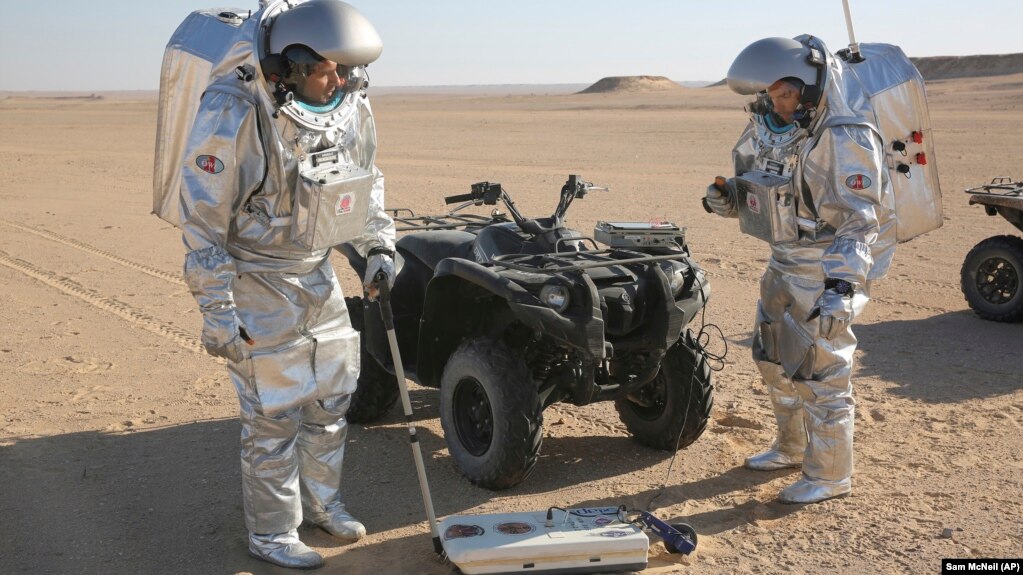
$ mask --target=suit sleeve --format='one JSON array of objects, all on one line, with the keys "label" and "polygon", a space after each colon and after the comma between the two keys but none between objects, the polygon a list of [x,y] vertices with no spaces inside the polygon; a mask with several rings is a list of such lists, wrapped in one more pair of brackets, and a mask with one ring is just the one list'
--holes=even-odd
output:
[{"label": "suit sleeve", "polygon": [[884,207],[882,196],[883,149],[880,138],[870,127],[849,125],[833,127],[822,134],[819,142],[809,155],[804,177],[814,199],[819,218],[836,230],[834,241],[825,250],[821,261],[825,277],[843,279],[857,286],[863,285],[873,264],[871,246],[878,240]]},{"label": "suit sleeve", "polygon": [[249,103],[226,93],[212,92],[204,95],[189,137],[182,173],[181,208],[183,239],[186,250],[184,269],[185,280],[203,312],[233,308],[232,284],[236,271],[234,259],[226,250],[232,223],[248,196],[260,186],[265,168],[265,161],[259,137],[256,109]]},{"label": "suit sleeve", "polygon": [[375,160],[377,144],[375,122],[368,100],[362,99],[360,103],[360,136],[358,140],[357,160],[363,167],[372,171],[374,178],[367,221],[363,234],[349,242],[361,256],[366,257],[371,249],[381,247],[393,251],[395,246],[396,232],[393,219],[385,210],[385,180],[382,173],[375,164]]}]

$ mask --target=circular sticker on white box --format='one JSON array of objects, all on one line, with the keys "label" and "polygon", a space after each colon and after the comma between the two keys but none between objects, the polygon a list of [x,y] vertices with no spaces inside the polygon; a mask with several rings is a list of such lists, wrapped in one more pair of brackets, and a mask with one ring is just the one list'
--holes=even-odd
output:
[{"label": "circular sticker on white box", "polygon": [[446,529],[444,535],[444,540],[449,540],[459,538],[463,538],[480,536],[484,534],[485,530],[481,527],[477,525],[453,524]]},{"label": "circular sticker on white box", "polygon": [[501,523],[494,526],[497,531],[503,534],[510,535],[520,535],[533,532],[535,528],[532,524],[524,522],[508,522],[506,523]]}]

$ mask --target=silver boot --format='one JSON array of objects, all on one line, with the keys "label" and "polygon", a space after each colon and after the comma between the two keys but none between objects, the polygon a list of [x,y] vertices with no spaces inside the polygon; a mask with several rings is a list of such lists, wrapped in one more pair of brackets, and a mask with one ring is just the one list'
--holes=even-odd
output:
[{"label": "silver boot", "polygon": [[807,437],[802,410],[802,399],[794,393],[788,394],[782,389],[773,385],[769,388],[778,428],[777,436],[771,447],[767,451],[748,457],[743,464],[746,468],[759,471],[768,471],[801,466],[807,443]]},{"label": "silver boot", "polygon": [[851,478],[837,481],[815,480],[804,475],[801,479],[781,491],[778,496],[778,500],[782,503],[791,504],[806,504],[819,502],[834,498],[845,497],[851,494]]},{"label": "silver boot", "polygon": [[346,511],[345,506],[340,503],[335,503],[324,512],[305,512],[305,519],[308,524],[315,525],[337,538],[354,541],[361,539],[366,536],[366,530],[363,524]]},{"label": "silver boot", "polygon": [[809,439],[809,444],[804,458],[802,478],[782,491],[778,497],[780,502],[801,504],[812,503],[849,495],[852,489],[854,416],[855,406],[848,383],[843,387],[833,382],[798,381],[794,382],[804,398],[805,423]]},{"label": "silver boot", "polygon": [[249,534],[249,554],[256,558],[281,567],[296,569],[315,569],[325,565],[322,557],[299,540],[296,529],[287,532],[278,534]]}]

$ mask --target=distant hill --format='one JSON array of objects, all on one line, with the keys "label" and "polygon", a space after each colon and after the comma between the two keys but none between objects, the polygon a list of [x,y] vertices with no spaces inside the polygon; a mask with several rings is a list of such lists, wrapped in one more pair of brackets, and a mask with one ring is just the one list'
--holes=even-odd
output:
[{"label": "distant hill", "polygon": [[941,80],[959,78],[997,76],[1023,73],[1023,52],[1014,54],[959,56],[946,56],[910,58],[926,80]]},{"label": "distant hill", "polygon": [[581,94],[604,93],[633,92],[656,92],[678,90],[682,89],[680,85],[663,76],[623,76],[621,77],[606,77],[577,93]]},{"label": "distant hill", "polygon": [[[926,81],[932,81],[962,78],[997,76],[1023,73],[1023,52],[1014,54],[988,55],[956,56],[912,57],[910,59],[918,69]],[[723,79],[706,87],[722,86],[726,84],[726,80]]]}]

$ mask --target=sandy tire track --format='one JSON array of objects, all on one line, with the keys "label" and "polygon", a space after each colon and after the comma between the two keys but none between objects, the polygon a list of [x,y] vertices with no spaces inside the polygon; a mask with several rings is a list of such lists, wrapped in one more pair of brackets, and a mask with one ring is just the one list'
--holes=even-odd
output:
[{"label": "sandy tire track", "polygon": [[613,435],[627,437],[631,437],[631,435],[620,421],[611,422],[607,420],[599,419],[582,413],[580,408],[571,404],[561,403],[557,403],[548,407],[545,411],[545,421],[556,420],[551,414],[556,414],[560,418],[564,418],[566,415],[578,421],[587,425],[593,429],[599,429],[606,430]]},{"label": "sandy tire track", "polygon": [[100,249],[83,242],[43,229],[0,219],[0,223],[77,249],[100,256],[125,266],[177,285],[186,285],[180,275],[170,273],[142,264],[132,261],[117,255]]},{"label": "sandy tire track", "polygon": [[172,324],[164,323],[148,314],[120,301],[106,297],[67,278],[12,257],[0,250],[0,264],[44,283],[78,299],[117,316],[142,329],[167,338],[188,350],[203,354],[203,349],[199,340],[188,332]]}]

